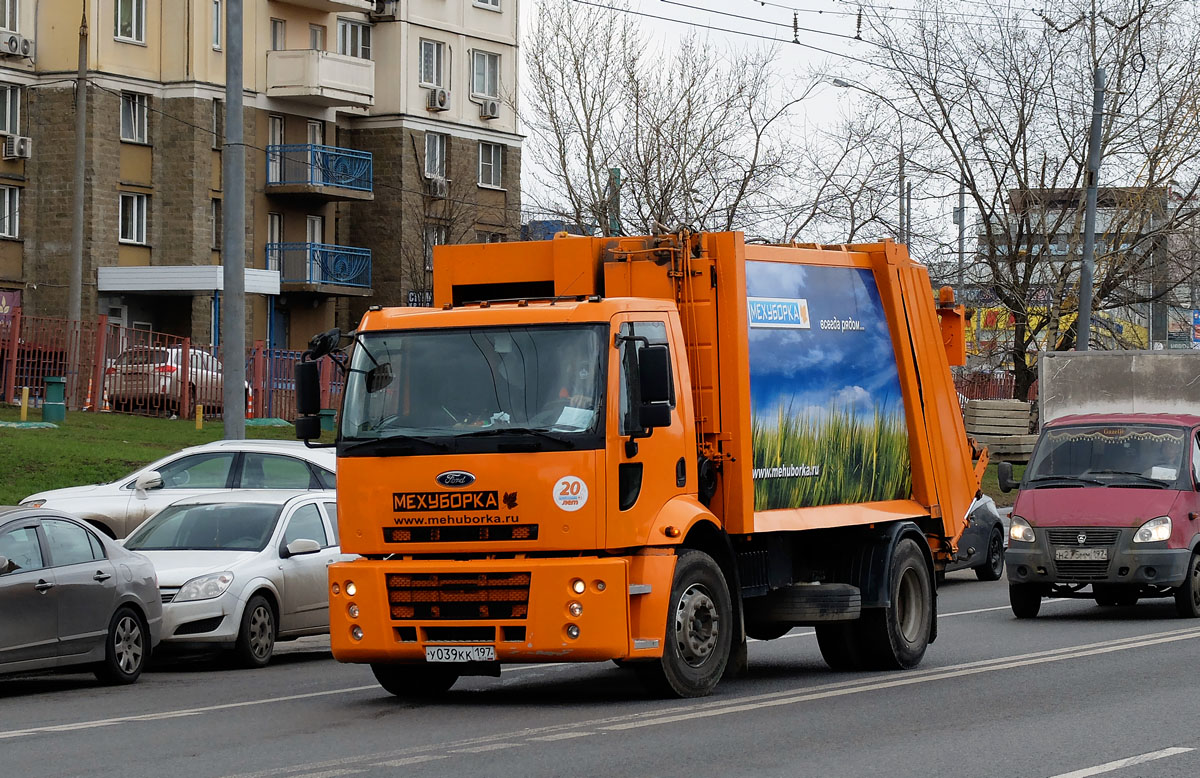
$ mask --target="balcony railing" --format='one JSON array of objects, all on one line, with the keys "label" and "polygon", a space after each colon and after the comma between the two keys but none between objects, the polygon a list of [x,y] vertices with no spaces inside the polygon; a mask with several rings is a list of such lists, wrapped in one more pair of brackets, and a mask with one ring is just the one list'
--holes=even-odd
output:
[{"label": "balcony railing", "polygon": [[289,145],[271,145],[267,147],[267,186],[275,188],[307,193],[334,190],[347,190],[357,193],[371,193],[373,189],[373,159],[371,153],[361,151],[314,144],[293,144]]},{"label": "balcony railing", "polygon": [[267,269],[279,270],[281,284],[333,285],[364,288],[371,288],[371,276],[372,254],[369,249],[320,243],[283,242],[266,244]]},{"label": "balcony railing", "polygon": [[340,106],[367,108],[374,104],[374,77],[375,63],[371,60],[324,51],[306,49],[302,50],[272,50],[267,52],[267,96],[272,97],[283,97],[327,107]]}]

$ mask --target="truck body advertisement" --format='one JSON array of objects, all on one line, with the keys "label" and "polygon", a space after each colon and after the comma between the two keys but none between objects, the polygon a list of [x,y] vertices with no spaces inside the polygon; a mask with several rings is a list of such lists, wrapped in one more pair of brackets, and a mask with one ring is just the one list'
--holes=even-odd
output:
[{"label": "truck body advertisement", "polygon": [[755,510],[807,507],[909,498],[911,490],[911,470],[904,407],[892,342],[875,280],[868,269],[751,261],[746,264]]}]

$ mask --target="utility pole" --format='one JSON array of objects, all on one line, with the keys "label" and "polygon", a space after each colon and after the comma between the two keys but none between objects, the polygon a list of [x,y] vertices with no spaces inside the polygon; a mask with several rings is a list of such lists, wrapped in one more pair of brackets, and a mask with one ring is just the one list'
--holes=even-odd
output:
[{"label": "utility pole", "polygon": [[899,223],[897,240],[901,243],[907,243],[906,228],[905,185],[905,158],[903,146],[902,144],[899,153]]},{"label": "utility pole", "polygon": [[1087,165],[1087,179],[1088,185],[1086,197],[1083,251],[1080,280],[1079,307],[1077,318],[1077,351],[1086,351],[1089,347],[1093,300],[1093,279],[1095,232],[1098,191],[1098,175],[1101,157],[1103,106],[1106,78],[1105,68],[1096,67],[1094,75],[1094,95]]},{"label": "utility pole", "polygon": [[956,222],[958,226],[958,254],[957,293],[961,300],[964,293],[965,243],[965,180],[960,178],[958,198],[958,206],[956,214]]},{"label": "utility pole", "polygon": [[223,200],[222,205],[223,234],[222,239],[223,293],[220,311],[220,345],[223,373],[223,427],[225,439],[245,439],[246,392],[245,387],[245,150],[243,135],[243,45],[242,0],[225,0],[226,14],[226,107],[222,161]]},{"label": "utility pole", "polygon": [[71,261],[69,276],[67,318],[74,321],[82,321],[82,290],[86,164],[87,58],[88,25],[86,0],[84,0],[78,42],[78,64],[75,99],[75,144],[73,205],[71,243]]},{"label": "utility pole", "polygon": [[905,196],[905,244],[911,244],[911,212],[912,184],[910,182],[906,184]]}]

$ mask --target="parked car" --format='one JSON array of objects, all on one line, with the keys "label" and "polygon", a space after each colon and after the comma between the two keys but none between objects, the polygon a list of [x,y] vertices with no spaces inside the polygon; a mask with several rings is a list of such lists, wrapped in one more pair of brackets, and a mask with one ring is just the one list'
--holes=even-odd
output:
[{"label": "parked car", "polygon": [[242,488],[315,489],[334,489],[336,457],[332,449],[311,449],[296,441],[252,440],[222,440],[181,450],[111,483],[49,490],[31,495],[20,503],[24,506],[56,508],[83,518],[112,538],[123,538],[147,518],[168,505],[183,498]]},{"label": "parked car", "polygon": [[62,512],[42,508],[0,507],[0,674],[78,666],[91,666],[99,679],[120,685],[136,681],[159,640],[163,611],[153,566],[148,558],[125,549],[81,521]]},{"label": "parked car", "polygon": [[249,667],[264,667],[271,659],[276,641],[329,632],[327,565],[354,557],[342,554],[338,545],[335,491],[236,491],[234,492],[182,500],[160,511],[124,541],[124,547],[147,555],[157,571],[162,603],[164,645],[233,648],[239,663]]},{"label": "parked car", "polygon": [[223,369],[220,360],[208,352],[198,348],[189,349],[188,369],[184,372],[183,351],[180,346],[157,346],[139,345],[124,350],[105,369],[104,387],[114,407],[119,410],[132,407],[161,411],[178,411],[181,401],[187,396],[190,408],[198,403],[210,408],[218,409],[224,405]]},{"label": "parked car", "polygon": [[1003,521],[993,499],[986,495],[979,495],[968,510],[967,524],[958,542],[958,557],[947,565],[944,572],[972,568],[980,581],[997,581],[1003,576],[1005,565],[1006,539]]}]

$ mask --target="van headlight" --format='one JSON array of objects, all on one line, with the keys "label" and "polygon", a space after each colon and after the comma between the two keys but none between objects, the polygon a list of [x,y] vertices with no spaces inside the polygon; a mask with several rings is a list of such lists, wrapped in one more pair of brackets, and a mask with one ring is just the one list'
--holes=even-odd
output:
[{"label": "van headlight", "polygon": [[1035,539],[1035,534],[1030,524],[1022,518],[1017,516],[1012,516],[1010,520],[1009,537],[1011,541],[1032,543]]},{"label": "van headlight", "polygon": [[1135,543],[1141,543],[1165,541],[1171,536],[1172,525],[1170,517],[1162,516],[1150,520],[1144,523],[1136,532],[1133,539]]},{"label": "van headlight", "polygon": [[234,579],[233,572],[221,572],[197,577],[186,582],[175,596],[173,602],[195,601],[215,598],[225,593]]}]

